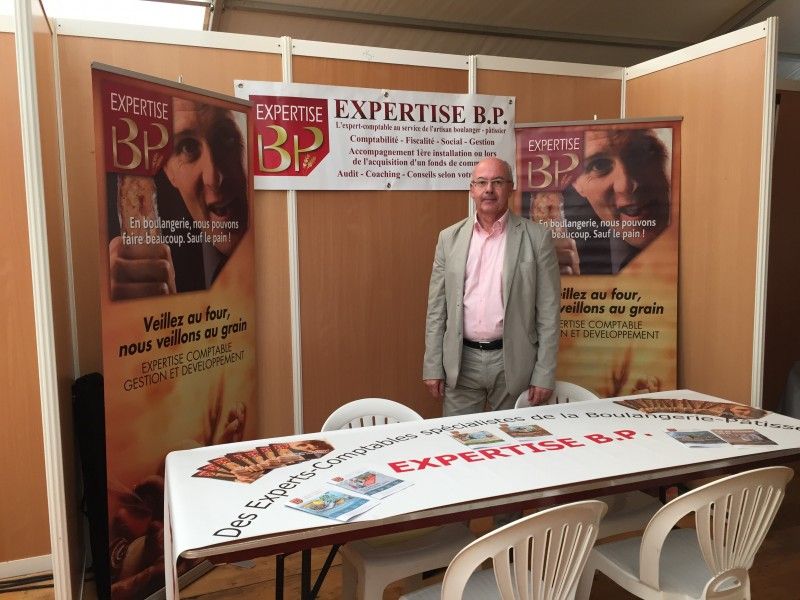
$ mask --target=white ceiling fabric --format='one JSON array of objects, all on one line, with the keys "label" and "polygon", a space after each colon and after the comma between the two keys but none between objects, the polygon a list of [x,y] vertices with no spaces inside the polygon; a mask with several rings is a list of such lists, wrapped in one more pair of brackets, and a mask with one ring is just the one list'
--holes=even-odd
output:
[{"label": "white ceiling fabric", "polygon": [[285,35],[298,39],[463,55],[478,54],[607,65],[629,66],[704,40],[775,16],[779,17],[779,77],[800,77],[800,0],[517,0],[343,0],[217,0],[212,28],[222,31],[279,37]]}]

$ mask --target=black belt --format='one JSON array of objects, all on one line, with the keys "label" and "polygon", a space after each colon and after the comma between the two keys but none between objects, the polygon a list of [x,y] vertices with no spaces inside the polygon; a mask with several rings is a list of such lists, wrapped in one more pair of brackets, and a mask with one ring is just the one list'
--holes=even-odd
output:
[{"label": "black belt", "polygon": [[503,348],[503,340],[501,339],[485,342],[480,342],[464,339],[463,344],[468,347],[477,349],[482,350],[497,350]]}]

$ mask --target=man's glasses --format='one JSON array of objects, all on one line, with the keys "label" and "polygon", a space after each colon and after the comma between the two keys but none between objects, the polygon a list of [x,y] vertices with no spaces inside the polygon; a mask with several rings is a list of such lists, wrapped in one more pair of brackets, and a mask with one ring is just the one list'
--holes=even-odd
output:
[{"label": "man's glasses", "polygon": [[511,181],[507,179],[497,178],[489,180],[480,178],[482,179],[472,180],[471,182],[471,186],[479,190],[483,190],[490,186],[493,188],[496,187],[501,187],[507,183]]}]

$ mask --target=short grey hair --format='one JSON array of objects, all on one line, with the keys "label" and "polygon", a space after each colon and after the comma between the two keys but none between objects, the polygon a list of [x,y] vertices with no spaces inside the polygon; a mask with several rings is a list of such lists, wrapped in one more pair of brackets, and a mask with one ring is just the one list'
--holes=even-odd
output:
[{"label": "short grey hair", "polygon": [[473,173],[478,164],[486,160],[491,159],[497,160],[502,165],[506,172],[507,179],[513,183],[513,170],[510,163],[496,155],[486,156],[479,160],[472,169]]},{"label": "short grey hair", "polygon": [[494,157],[497,158],[504,167],[507,173],[508,179],[513,182],[513,170],[510,163],[507,161],[498,157]]}]

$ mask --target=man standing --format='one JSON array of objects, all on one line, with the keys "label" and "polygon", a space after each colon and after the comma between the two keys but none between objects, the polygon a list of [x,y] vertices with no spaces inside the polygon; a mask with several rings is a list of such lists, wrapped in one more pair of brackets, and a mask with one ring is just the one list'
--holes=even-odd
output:
[{"label": "man standing", "polygon": [[493,157],[480,161],[473,170],[470,188],[476,214],[445,229],[439,235],[430,282],[426,330],[426,346],[423,371],[423,381],[434,398],[444,398],[444,416],[513,408],[517,397],[527,388],[529,402],[534,405],[546,402],[554,387],[560,311],[560,275],[551,235],[546,228],[508,211],[508,200],[512,192],[512,173],[508,163]]}]

